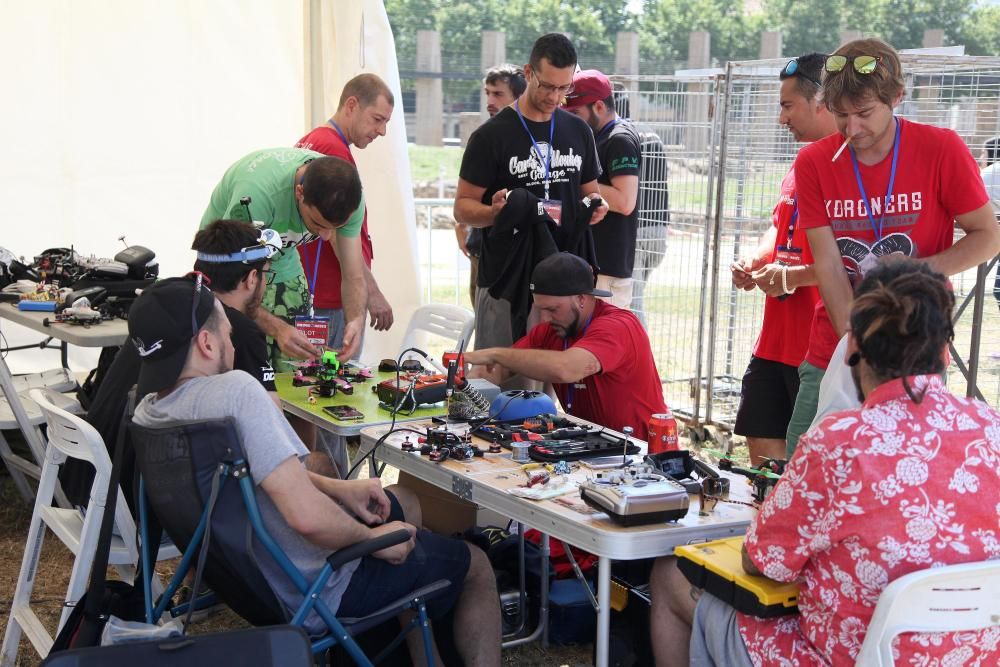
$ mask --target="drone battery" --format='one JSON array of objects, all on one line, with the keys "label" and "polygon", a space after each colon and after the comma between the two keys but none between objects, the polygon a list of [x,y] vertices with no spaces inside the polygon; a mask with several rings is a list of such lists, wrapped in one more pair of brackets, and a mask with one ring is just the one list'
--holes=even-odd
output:
[{"label": "drone battery", "polygon": [[54,301],[46,301],[22,300],[18,302],[18,310],[22,311],[45,312],[55,312],[57,303]]}]

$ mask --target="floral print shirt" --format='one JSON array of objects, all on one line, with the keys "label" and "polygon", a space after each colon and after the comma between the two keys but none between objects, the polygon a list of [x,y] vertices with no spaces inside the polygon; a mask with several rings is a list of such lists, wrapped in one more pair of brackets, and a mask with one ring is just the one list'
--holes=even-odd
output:
[{"label": "floral print shirt", "polygon": [[[924,397],[918,405],[909,398],[900,379],[885,383],[870,393],[860,409],[831,414],[801,439],[798,450],[747,532],[745,545],[751,559],[767,577],[783,582],[800,580],[799,614],[769,620],[739,614],[739,628],[754,665],[853,665],[880,594],[888,583],[910,572],[938,566],[1000,558],[1000,413],[984,403],[951,395],[936,374],[907,378],[915,395]],[[897,665],[939,666],[983,666],[1000,664],[1000,626],[975,632],[903,634],[893,642]]]}]

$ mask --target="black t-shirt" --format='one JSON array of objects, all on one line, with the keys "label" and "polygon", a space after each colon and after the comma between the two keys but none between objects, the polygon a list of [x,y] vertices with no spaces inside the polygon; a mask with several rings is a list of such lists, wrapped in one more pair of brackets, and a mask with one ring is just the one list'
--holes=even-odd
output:
[{"label": "black t-shirt", "polygon": [[[601,222],[591,227],[600,273],[619,278],[631,277],[634,264],[639,208],[637,196],[636,206],[630,215],[609,212]],[[612,177],[623,176],[639,176],[641,166],[641,148],[639,136],[632,124],[626,120],[619,119],[613,126],[598,132],[596,139],[598,157],[603,171],[598,183],[610,186]]]},{"label": "black t-shirt", "polygon": [[241,312],[224,305],[224,308],[232,326],[232,340],[235,350],[234,369],[246,371],[262,384],[266,391],[276,391],[274,379],[275,372],[270,363],[265,336],[256,323]]},{"label": "black t-shirt", "polygon": [[[473,133],[463,156],[460,177],[471,184],[486,188],[482,202],[490,205],[494,193],[503,189],[525,188],[540,198],[545,196],[544,181],[546,158],[549,153],[550,123],[524,120],[542,155],[537,157],[533,144],[513,107],[507,107],[481,126]],[[562,201],[562,219],[575,219],[581,206],[580,184],[596,180],[601,173],[592,132],[584,121],[558,108],[554,113],[553,146],[550,170],[549,198]],[[481,287],[489,287],[498,277],[505,263],[513,241],[512,233],[494,233],[488,226],[484,231],[477,284]]]}]

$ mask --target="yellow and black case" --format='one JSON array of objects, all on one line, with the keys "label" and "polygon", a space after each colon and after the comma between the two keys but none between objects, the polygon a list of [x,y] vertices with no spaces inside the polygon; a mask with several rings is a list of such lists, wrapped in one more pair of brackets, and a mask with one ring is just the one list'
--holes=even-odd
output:
[{"label": "yellow and black case", "polygon": [[762,576],[749,575],[743,570],[741,550],[744,542],[744,537],[734,537],[700,544],[679,546],[675,550],[679,569],[693,585],[703,589],[734,607],[737,611],[762,618],[769,618],[797,612],[798,585],[779,583]]}]

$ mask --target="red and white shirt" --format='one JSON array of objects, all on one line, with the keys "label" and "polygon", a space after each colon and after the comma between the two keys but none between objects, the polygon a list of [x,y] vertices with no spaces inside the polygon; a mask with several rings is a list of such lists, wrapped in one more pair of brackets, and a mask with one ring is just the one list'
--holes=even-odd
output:
[{"label": "red and white shirt", "polygon": [[[765,299],[763,325],[753,351],[756,357],[796,367],[802,363],[808,349],[809,337],[815,306],[819,299],[818,287],[805,285],[783,299],[769,297]],[[781,184],[781,196],[773,211],[773,223],[777,229],[777,240],[769,258],[770,262],[791,258],[795,260],[795,265],[808,266],[814,263],[804,229],[798,223],[794,227],[790,245],[802,251],[798,253],[786,253],[779,258],[779,247],[789,245],[788,230],[796,209],[794,168],[789,170]]]},{"label": "red and white shirt", "polygon": [[[982,402],[950,395],[937,375],[907,378],[916,396],[924,395],[919,405],[908,397],[900,378],[881,385],[868,396],[860,409],[831,414],[801,439],[795,455],[748,531],[745,545],[751,560],[767,577],[780,581],[800,581],[799,614],[769,620],[738,614],[740,631],[754,665],[853,665],[881,592],[892,581],[911,572],[938,566],[1000,558],[1000,413]],[[1000,664],[1000,626],[976,632],[903,634],[894,641],[897,665],[985,666]]]}]

